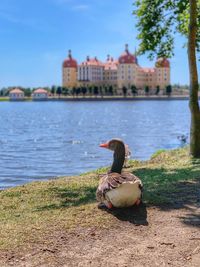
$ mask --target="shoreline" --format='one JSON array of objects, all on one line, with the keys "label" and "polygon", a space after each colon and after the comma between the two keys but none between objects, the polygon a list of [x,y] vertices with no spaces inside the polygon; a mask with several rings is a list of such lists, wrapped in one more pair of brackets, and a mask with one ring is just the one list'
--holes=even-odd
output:
[{"label": "shoreline", "polygon": [[[27,186],[31,186],[32,184],[47,183],[55,182],[58,180],[69,178],[69,180],[73,177],[77,179],[78,179],[84,176],[94,174],[101,174],[103,170],[103,172],[107,172],[109,168],[108,166],[102,166],[104,167],[99,167],[99,168],[88,171],[83,172],[78,174],[71,175],[67,175],[53,176],[46,178],[42,178],[38,180],[26,181],[27,182],[21,184],[17,184],[13,186],[4,187],[0,187],[0,194],[3,192],[11,190],[17,190],[18,188],[22,188]],[[129,164],[131,161],[131,165],[126,169],[129,169],[133,163],[137,163],[137,165],[142,165],[147,164],[147,163],[152,161],[155,158],[161,154],[169,154],[175,151],[186,151],[188,150],[188,146],[187,145],[183,147],[179,147],[172,149],[159,149],[152,154],[148,159],[145,159],[141,160],[133,158],[129,160]]]},{"label": "shoreline", "polygon": [[[189,96],[183,95],[175,95],[171,96],[129,96],[125,97],[119,96],[109,96],[99,97],[101,96],[95,97],[60,97],[62,98],[56,97],[50,97],[47,99],[40,99],[34,100],[30,98],[21,99],[17,100],[11,100],[8,98],[0,98],[0,102],[10,101],[11,102],[18,102],[31,101],[35,102],[42,101],[70,101],[74,102],[89,101],[133,101],[157,101],[163,101],[182,100],[189,100]],[[199,95],[199,99],[200,101],[200,97]]]},{"label": "shoreline", "polygon": [[159,100],[163,101],[164,100],[189,100],[189,96],[170,96],[172,97],[164,96],[157,96],[159,97],[153,96],[146,96],[128,97],[110,97],[106,96],[108,97],[89,97],[85,98],[75,97],[57,99],[53,98],[49,98],[47,101],[85,101],[144,101]]}]

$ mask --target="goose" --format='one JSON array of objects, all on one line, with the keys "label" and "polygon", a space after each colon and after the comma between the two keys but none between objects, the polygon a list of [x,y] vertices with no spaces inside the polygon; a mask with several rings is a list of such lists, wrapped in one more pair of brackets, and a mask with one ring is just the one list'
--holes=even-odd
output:
[{"label": "goose", "polygon": [[184,144],[187,143],[188,136],[183,134],[184,135],[181,135],[177,137],[181,142],[182,143]]},{"label": "goose", "polygon": [[128,164],[129,158],[130,160],[131,154],[132,154],[130,149],[128,145],[126,143],[125,145],[125,158],[123,167],[126,168],[128,168],[129,165]]},{"label": "goose", "polygon": [[107,174],[102,175],[99,182],[99,185],[96,192],[96,198],[99,203],[99,207],[105,206],[109,209],[114,207],[118,208],[129,207],[135,205],[139,205],[141,201],[142,195],[142,190],[143,186],[141,181],[138,177],[131,173],[127,172],[122,172],[122,170],[125,158],[125,145],[123,141],[119,139],[113,139],[105,143],[100,145],[100,147],[110,149],[108,150],[114,151],[114,157],[112,166],[110,170]]}]

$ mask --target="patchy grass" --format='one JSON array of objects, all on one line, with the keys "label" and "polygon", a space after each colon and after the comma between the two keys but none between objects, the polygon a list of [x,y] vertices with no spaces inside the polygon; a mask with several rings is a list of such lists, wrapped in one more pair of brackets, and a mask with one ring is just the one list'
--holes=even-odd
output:
[{"label": "patchy grass", "polygon": [[[22,186],[13,188],[0,192],[0,249],[16,248],[18,246],[27,246],[32,243],[47,239],[47,236],[53,231],[71,231],[75,228],[93,226],[101,228],[109,227],[112,223],[112,216],[106,213],[102,218],[102,212],[96,208],[95,192],[98,184],[98,175],[106,172],[108,168],[103,168],[93,172],[74,177],[69,177],[43,182],[35,182]],[[181,183],[187,181],[200,181],[200,160],[193,160],[189,157],[187,148],[170,151],[161,151],[155,155],[148,161],[141,162],[133,160],[129,162],[130,166],[128,170],[139,176],[142,180],[144,184],[144,201],[149,205],[153,205],[158,206],[163,204],[166,205],[174,201],[175,198],[181,189]]]},{"label": "patchy grass", "polygon": [[157,157],[161,154],[167,150],[161,149],[159,150],[157,150],[151,157],[151,159],[153,159]]}]

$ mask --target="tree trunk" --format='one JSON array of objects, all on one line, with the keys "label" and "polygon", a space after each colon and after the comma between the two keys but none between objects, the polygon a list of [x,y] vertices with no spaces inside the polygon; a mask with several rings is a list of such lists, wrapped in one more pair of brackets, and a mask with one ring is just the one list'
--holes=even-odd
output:
[{"label": "tree trunk", "polygon": [[190,0],[190,21],[189,26],[188,47],[188,58],[189,62],[190,80],[190,102],[189,100],[191,115],[191,121],[190,142],[190,152],[192,156],[196,158],[200,158],[200,110],[198,100],[198,75],[196,59],[196,47],[197,25],[197,0]]}]

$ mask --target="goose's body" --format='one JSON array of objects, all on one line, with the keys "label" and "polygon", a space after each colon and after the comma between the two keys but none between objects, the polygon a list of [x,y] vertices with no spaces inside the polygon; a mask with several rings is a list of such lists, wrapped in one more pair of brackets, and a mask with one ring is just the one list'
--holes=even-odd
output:
[{"label": "goose's body", "polygon": [[[111,170],[108,174],[102,175],[96,192],[97,200],[101,203],[105,204],[108,208],[112,208],[112,206],[117,207],[128,207],[137,204],[137,206],[140,202],[142,194],[142,183],[140,179],[136,176],[131,173],[125,172],[121,172],[125,157],[125,148],[124,144],[121,140],[115,139],[106,144],[100,146],[105,147],[115,151],[114,154],[114,161]],[[112,145],[113,141],[114,143],[113,148]]]},{"label": "goose's body", "polygon": [[127,207],[131,206],[135,204],[139,204],[138,202],[141,198],[141,194],[142,184],[139,178],[130,173],[124,173],[120,174],[116,173],[111,173],[104,175],[100,180],[100,182],[97,191],[97,200],[102,203],[104,203],[107,207],[111,207],[111,203],[113,207]]},{"label": "goose's body", "polygon": [[106,193],[106,199],[108,199],[108,203],[110,202],[115,207],[127,207],[135,205],[133,204],[138,204],[138,199],[140,199],[141,195],[141,191],[139,187],[139,182],[137,181],[133,183],[125,183],[123,184],[118,188],[111,190],[110,191]]}]

